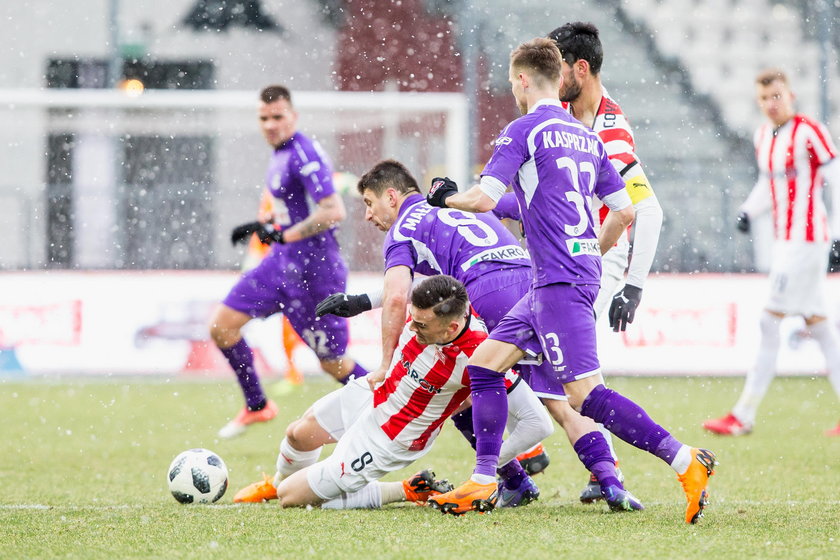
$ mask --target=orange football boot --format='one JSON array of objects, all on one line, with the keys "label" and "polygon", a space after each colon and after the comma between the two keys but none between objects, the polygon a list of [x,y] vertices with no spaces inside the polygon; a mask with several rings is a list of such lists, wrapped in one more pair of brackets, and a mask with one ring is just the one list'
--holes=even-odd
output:
[{"label": "orange football boot", "polygon": [[718,463],[714,453],[705,449],[691,448],[691,461],[686,472],[677,476],[686,495],[687,503],[685,518],[686,523],[695,524],[703,514],[703,510],[709,504],[709,494],[706,489],[710,478],[714,473],[715,467]]},{"label": "orange football boot", "polygon": [[233,499],[234,503],[259,503],[279,498],[277,495],[277,490],[268,476],[263,473],[263,481],[255,482],[243,488],[236,493]]},{"label": "orange football boot", "polygon": [[236,417],[219,430],[218,436],[222,438],[232,438],[240,435],[245,432],[248,425],[259,422],[266,422],[275,418],[278,412],[278,407],[275,402],[271,400],[267,400],[264,408],[257,411],[252,411],[245,407],[238,413]]},{"label": "orange football boot", "polygon": [[470,479],[454,490],[428,498],[429,505],[445,514],[461,515],[469,511],[477,511],[481,513],[492,511],[496,504],[498,497],[498,484],[495,482],[487,484],[481,484]]},{"label": "orange football boot", "polygon": [[425,505],[430,496],[438,495],[452,490],[453,486],[446,480],[435,480],[435,473],[428,468],[417,473],[413,476],[407,479],[402,481],[403,487],[407,501],[414,502],[419,505]]}]

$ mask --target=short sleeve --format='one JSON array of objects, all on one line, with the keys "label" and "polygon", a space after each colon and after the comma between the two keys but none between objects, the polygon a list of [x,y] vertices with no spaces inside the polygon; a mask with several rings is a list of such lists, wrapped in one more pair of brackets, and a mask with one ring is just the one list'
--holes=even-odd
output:
[{"label": "short sleeve", "polygon": [[317,141],[300,141],[295,144],[295,154],[297,162],[296,170],[300,182],[313,200],[317,203],[322,199],[335,193],[332,177],[332,168],[328,158]]}]

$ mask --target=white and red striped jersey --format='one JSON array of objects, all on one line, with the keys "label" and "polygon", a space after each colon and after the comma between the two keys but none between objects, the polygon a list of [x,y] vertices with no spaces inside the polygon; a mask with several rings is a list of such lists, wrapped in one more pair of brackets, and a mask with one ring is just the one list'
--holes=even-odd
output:
[{"label": "white and red striped jersey", "polygon": [[452,342],[446,345],[421,345],[407,324],[402,333],[390,372],[383,383],[373,391],[374,419],[389,438],[409,450],[416,451],[424,449],[436,436],[445,420],[452,415],[470,394],[469,379],[466,367],[469,358],[480,343],[487,338],[487,332],[483,322],[473,314],[465,331]]},{"label": "white and red striped jersey", "polygon": [[772,208],[775,238],[782,241],[825,242],[829,240],[828,218],[822,195],[823,181],[821,167],[836,157],[837,151],[825,127],[821,124],[801,114],[797,114],[777,129],[769,122],[759,128],[754,137],[754,141],[759,177],[753,190],[741,209],[749,215],[754,215]]},{"label": "white and red striped jersey", "polygon": [[[640,161],[635,152],[636,148],[633,133],[629,123],[617,102],[611,98],[606,89],[602,87],[602,97],[591,128],[599,137],[604,145],[609,159],[615,169],[625,182],[625,187],[634,205],[641,201],[650,197],[654,194],[644,173]],[[602,222],[608,211],[607,207],[601,206],[600,211],[600,221]],[[570,103],[564,101],[563,107],[570,110]]]}]

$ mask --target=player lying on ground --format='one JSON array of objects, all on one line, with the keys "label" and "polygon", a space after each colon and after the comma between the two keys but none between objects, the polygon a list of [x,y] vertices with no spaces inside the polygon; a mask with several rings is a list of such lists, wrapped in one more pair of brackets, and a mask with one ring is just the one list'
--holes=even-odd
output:
[{"label": "player lying on ground", "polygon": [[[377,164],[360,179],[358,189],[366,206],[365,218],[387,234],[384,245],[385,277],[382,299],[382,349],[387,349],[399,332],[394,329],[404,321],[407,295],[415,272],[427,275],[448,274],[463,282],[474,308],[492,333],[504,316],[527,293],[532,281],[531,260],[515,238],[493,214],[480,214],[431,207],[426,203],[414,178],[402,164],[390,159]],[[641,504],[630,493],[613,483],[613,479],[620,481],[608,443],[593,421],[580,415],[569,406],[561,387],[534,390],[553,416],[564,429],[578,456],[589,471],[603,477],[605,481],[597,494],[606,496],[609,506],[615,510],[641,510]],[[345,313],[373,305],[369,295],[351,296],[337,294],[318,304],[316,313]],[[471,407],[452,417],[454,422],[474,448],[476,439]],[[532,370],[552,370],[552,364],[544,361],[540,364],[517,366],[524,379],[537,379]],[[500,487],[502,500],[516,490],[503,481]],[[516,474],[517,464],[502,465],[502,475]],[[377,382],[378,370],[368,376],[368,383]]]},{"label": "player lying on ground", "polygon": [[[676,470],[687,500],[685,522],[696,523],[708,501],[707,485],[717,460],[710,451],[686,446],[661,426],[656,424],[640,406],[603,384],[597,352],[593,306],[600,281],[601,257],[631,223],[635,211],[622,181],[610,163],[600,138],[564,110],[556,96],[562,85],[562,56],[554,41],[539,37],[517,47],[511,54],[509,74],[513,94],[523,116],[508,125],[497,140],[494,152],[482,173],[481,183],[460,194],[455,185],[435,183],[426,198],[431,205],[483,213],[492,210],[511,184],[516,194],[533,259],[534,280],[527,295],[505,316],[469,361],[476,444],[476,467],[471,479],[457,489],[429,499],[431,504],[454,513],[494,507],[495,473],[507,403],[502,392],[504,372],[530,351],[541,351],[554,368],[534,373],[536,390],[562,388],[571,406],[632,445],[656,455]],[[590,205],[595,194],[611,209],[596,238]],[[610,482],[621,488],[620,482],[614,478]]]},{"label": "player lying on ground", "polygon": [[[301,418],[289,426],[280,448],[274,481],[257,482],[236,493],[235,502],[257,502],[278,497],[283,507],[318,505],[328,508],[371,508],[395,501],[422,501],[446,488],[427,470],[403,482],[385,483],[378,481],[387,473],[404,468],[428,453],[445,420],[462,406],[469,393],[466,363],[473,351],[487,336],[485,326],[470,310],[464,285],[450,276],[440,275],[423,280],[411,293],[411,319],[403,330],[391,369],[384,382],[373,391],[364,379],[356,380],[317,401]],[[510,435],[501,448],[502,462],[511,462],[515,456],[552,433],[551,421],[526,383],[517,377],[513,379],[510,391],[511,406],[507,424]],[[332,456],[317,463],[323,445],[337,442]],[[524,505],[535,496],[523,496],[516,505]]]}]

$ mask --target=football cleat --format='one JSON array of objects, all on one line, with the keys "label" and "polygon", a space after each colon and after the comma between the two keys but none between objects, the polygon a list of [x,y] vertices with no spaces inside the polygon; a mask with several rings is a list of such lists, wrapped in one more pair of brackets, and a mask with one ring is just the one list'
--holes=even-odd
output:
[{"label": "football cleat", "polygon": [[264,408],[257,411],[252,411],[245,407],[238,413],[236,417],[219,430],[218,436],[226,439],[238,436],[245,432],[248,425],[259,422],[266,422],[275,418],[278,412],[278,408],[275,402],[271,400],[267,400]]},{"label": "football cleat", "polygon": [[417,473],[413,476],[407,479],[402,481],[403,487],[407,501],[415,502],[419,505],[425,505],[430,496],[438,495],[452,490],[453,486],[447,479],[439,480],[435,480],[435,473],[428,468]]},{"label": "football cleat", "polygon": [[517,456],[516,458],[527,473],[527,474],[532,476],[542,472],[546,469],[550,462],[550,459],[546,452],[542,443],[540,443],[531,450]]},{"label": "football cleat", "polygon": [[459,487],[447,492],[428,498],[428,505],[446,514],[461,515],[470,511],[476,511],[482,513],[492,511],[496,504],[498,497],[498,483],[481,484],[470,479]]},{"label": "football cleat", "polygon": [[540,494],[539,489],[531,477],[526,475],[522,480],[517,488],[513,489],[507,486],[507,481],[500,481],[498,484],[498,497],[497,506],[503,508],[517,507],[524,506],[533,501],[537,500]]},{"label": "football cleat", "polygon": [[[580,497],[580,501],[585,504],[590,504],[595,502],[604,498],[600,484],[596,476],[590,473],[589,481],[586,486],[581,492]],[[625,480],[622,471],[616,466],[616,474],[619,481],[623,484]]]},{"label": "football cleat", "polygon": [[277,490],[268,476],[263,473],[263,481],[255,482],[243,488],[236,493],[233,499],[234,503],[259,503],[275,499],[277,499]]},{"label": "football cleat", "polygon": [[626,511],[637,511],[645,509],[640,501],[628,491],[617,486],[611,485],[605,488],[602,492],[605,500],[610,509],[615,512]]},{"label": "football cleat", "polygon": [[825,431],[825,435],[830,436],[840,436],[840,423],[837,423],[839,424],[835,427],[831,429]]},{"label": "football cleat", "polygon": [[703,510],[709,503],[709,494],[706,489],[710,477],[715,473],[715,467],[718,463],[714,453],[705,449],[691,448],[691,460],[688,468],[684,474],[678,475],[678,479],[682,486],[686,496],[687,504],[685,515],[686,523],[695,524],[703,515]]},{"label": "football cleat", "polygon": [[719,435],[727,435],[736,436],[749,434],[752,430],[752,425],[742,423],[731,413],[721,418],[708,420],[703,423],[702,427],[708,431],[712,432]]}]

